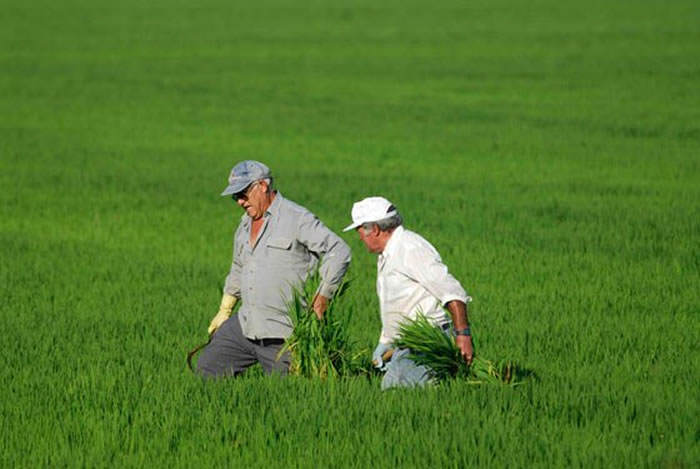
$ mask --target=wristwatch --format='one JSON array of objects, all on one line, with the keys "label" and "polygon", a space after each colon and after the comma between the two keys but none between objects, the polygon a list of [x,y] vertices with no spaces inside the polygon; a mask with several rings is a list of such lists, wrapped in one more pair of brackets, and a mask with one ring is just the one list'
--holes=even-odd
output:
[{"label": "wristwatch", "polygon": [[458,336],[462,335],[463,336],[471,336],[470,329],[468,326],[467,328],[463,329],[455,329],[455,335]]}]

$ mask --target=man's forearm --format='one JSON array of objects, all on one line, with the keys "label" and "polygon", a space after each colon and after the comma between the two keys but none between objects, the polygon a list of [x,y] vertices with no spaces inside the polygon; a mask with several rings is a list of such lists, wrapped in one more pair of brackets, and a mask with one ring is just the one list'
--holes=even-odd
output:
[{"label": "man's forearm", "polygon": [[333,296],[340,285],[345,274],[349,266],[351,259],[351,255],[349,247],[342,240],[338,238],[338,242],[332,246],[330,250],[323,255],[319,272],[321,276],[321,284],[318,292],[328,298],[334,297]]},{"label": "man's forearm", "polygon": [[332,298],[340,285],[351,260],[351,250],[345,241],[329,229],[317,218],[311,212],[306,212],[299,222],[297,240],[320,259],[319,272],[321,279],[318,293],[328,298]]},{"label": "man's forearm", "polygon": [[452,300],[447,303],[446,306],[452,317],[453,325],[456,330],[462,330],[468,328],[469,326],[467,310],[467,307],[465,303],[459,300]]},{"label": "man's forearm", "polygon": [[455,342],[460,351],[461,355],[469,366],[472,364],[474,353],[474,349],[471,334],[469,330],[469,324],[467,314],[467,308],[464,302],[458,300],[454,300],[447,303],[446,307],[451,313],[456,336],[455,338]]}]

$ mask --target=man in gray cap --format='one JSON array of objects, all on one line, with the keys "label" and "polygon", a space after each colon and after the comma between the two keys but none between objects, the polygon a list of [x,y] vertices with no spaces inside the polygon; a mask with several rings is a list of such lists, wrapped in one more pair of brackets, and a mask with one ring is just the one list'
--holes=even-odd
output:
[{"label": "man in gray cap", "polygon": [[[237,375],[258,361],[266,373],[276,372],[286,375],[290,362],[289,352],[278,356],[285,339],[291,334],[293,326],[286,310],[295,288],[300,288],[318,263],[321,283],[311,307],[320,320],[338,287],[350,263],[351,255],[348,245],[306,209],[284,198],[272,185],[272,176],[268,167],[257,161],[247,160],[236,164],[230,174],[229,183],[222,196],[230,196],[245,212],[234,236],[232,266],[225,283],[220,309],[208,328],[212,341],[202,352],[196,368],[205,376]],[[243,301],[237,316],[230,318],[232,309],[239,298]]]},{"label": "man in gray cap", "polygon": [[[384,197],[368,197],[354,204],[351,212],[352,222],[344,231],[357,230],[360,238],[370,252],[378,254],[377,284],[382,330],[373,355],[373,364],[385,373],[382,383],[382,388],[422,386],[431,379],[430,370],[416,364],[407,357],[409,350],[393,350],[393,343],[398,337],[400,324],[406,320],[414,320],[420,312],[431,322],[449,334],[454,327],[455,340],[465,361],[471,365],[474,352],[467,315],[467,304],[471,299],[459,283],[448,271],[435,248],[426,239],[402,226],[402,218],[395,206]],[[453,321],[446,315],[444,307],[450,312]]]}]

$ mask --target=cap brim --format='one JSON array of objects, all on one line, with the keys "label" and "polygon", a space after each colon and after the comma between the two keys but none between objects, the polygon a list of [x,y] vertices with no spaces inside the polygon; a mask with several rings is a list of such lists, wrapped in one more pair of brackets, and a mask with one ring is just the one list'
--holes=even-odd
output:
[{"label": "cap brim", "polygon": [[365,223],[373,223],[380,220],[394,216],[397,214],[397,210],[392,210],[383,216],[383,217],[376,220],[364,220],[357,222],[355,222],[348,226],[342,231],[344,232],[349,231],[357,228]]},{"label": "cap brim", "polygon": [[238,181],[233,184],[229,185],[221,194],[221,196],[226,196],[234,194],[239,192],[246,188],[251,183],[248,181]]},{"label": "cap brim", "polygon": [[362,222],[356,222],[358,223],[353,223],[349,225],[344,229],[341,231],[346,232],[355,229],[361,225],[362,225]]}]

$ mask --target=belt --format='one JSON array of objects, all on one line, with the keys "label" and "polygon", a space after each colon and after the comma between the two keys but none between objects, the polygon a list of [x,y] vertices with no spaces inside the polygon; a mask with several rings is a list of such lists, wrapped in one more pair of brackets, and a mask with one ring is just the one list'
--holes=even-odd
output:
[{"label": "belt", "polygon": [[257,339],[245,338],[250,342],[259,346],[264,346],[262,347],[273,345],[281,345],[285,343],[285,339],[281,338],[263,338]]}]

